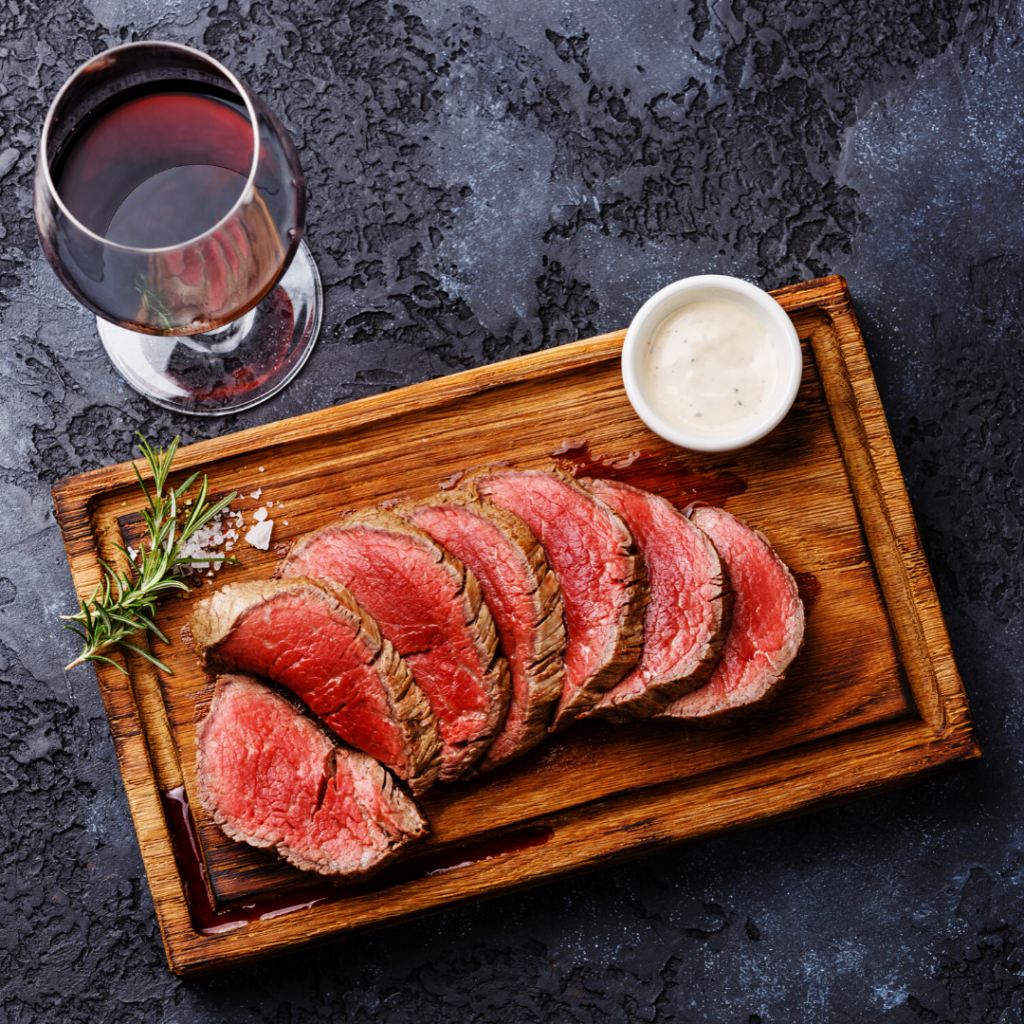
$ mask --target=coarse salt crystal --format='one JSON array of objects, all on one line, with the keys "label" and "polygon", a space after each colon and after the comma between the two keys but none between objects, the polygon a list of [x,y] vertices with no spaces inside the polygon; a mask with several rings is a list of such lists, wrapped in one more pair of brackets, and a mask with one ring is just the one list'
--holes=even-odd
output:
[{"label": "coarse salt crystal", "polygon": [[268,550],[273,526],[273,520],[266,519],[259,522],[249,530],[245,537],[246,542],[256,548],[263,550]]},{"label": "coarse salt crystal", "polygon": [[262,488],[258,488],[258,489],[250,494],[250,497],[254,500],[259,500],[261,496],[262,492]]},{"label": "coarse salt crystal", "polygon": [[262,522],[267,518],[268,512],[265,507],[261,507],[253,513],[253,517],[256,522]]},{"label": "coarse salt crystal", "polygon": [[212,522],[197,531],[182,545],[181,554],[185,557],[198,558],[202,560],[193,564],[185,570],[198,571],[209,568],[217,552],[209,550],[211,547],[218,546],[223,542],[224,536],[220,527]]}]

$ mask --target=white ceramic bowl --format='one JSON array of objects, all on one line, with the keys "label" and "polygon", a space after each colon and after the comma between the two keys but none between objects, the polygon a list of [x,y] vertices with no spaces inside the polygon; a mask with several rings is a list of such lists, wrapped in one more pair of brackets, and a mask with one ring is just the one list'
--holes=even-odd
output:
[{"label": "white ceramic bowl", "polygon": [[[672,443],[689,450],[713,452],[735,450],[762,438],[779,424],[793,404],[801,381],[802,361],[800,342],[790,319],[780,305],[765,291],[740,279],[719,275],[702,275],[679,280],[665,287],[648,299],[634,317],[625,337],[622,355],[622,371],[626,392],[636,412],[650,429]],[[775,387],[757,419],[730,433],[699,433],[681,429],[665,421],[652,407],[644,393],[641,363],[656,330],[666,318],[684,305],[700,300],[723,300],[738,304],[758,319],[766,329],[777,354],[778,372]]]}]

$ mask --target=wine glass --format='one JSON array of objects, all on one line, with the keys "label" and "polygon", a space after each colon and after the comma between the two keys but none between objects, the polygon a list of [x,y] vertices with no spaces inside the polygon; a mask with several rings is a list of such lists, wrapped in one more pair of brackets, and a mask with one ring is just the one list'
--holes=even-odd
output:
[{"label": "wine glass", "polygon": [[323,296],[316,266],[301,236],[305,211],[305,182],[293,143],[275,115],[223,65],[197,50],[170,42],[138,42],[101,52],[74,72],[54,99],[43,127],[35,174],[35,215],[43,250],[64,286],[96,315],[100,338],[112,362],[132,387],[163,408],[199,415],[219,415],[252,407],[276,393],[294,377],[309,356],[320,326]]}]

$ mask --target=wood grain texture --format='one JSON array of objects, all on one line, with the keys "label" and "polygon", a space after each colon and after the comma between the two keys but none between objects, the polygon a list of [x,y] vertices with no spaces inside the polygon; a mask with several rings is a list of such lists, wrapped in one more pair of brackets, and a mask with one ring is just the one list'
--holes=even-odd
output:
[{"label": "wood grain texture", "polygon": [[[230,842],[196,809],[194,724],[213,692],[179,635],[193,598],[164,602],[158,620],[172,644],[152,644],[173,676],[131,657],[129,679],[102,665],[98,675],[171,967],[184,975],[217,970],[339,934],[403,920],[729,829],[744,827],[900,784],[979,757],[969,712],[845,282],[834,276],[773,292],[792,318],[804,345],[804,376],[794,410],[772,435],[740,452],[712,456],[680,451],[650,433],[628,406],[618,373],[622,331],[184,448],[178,455],[178,474],[201,468],[215,491],[263,492],[234,504],[249,511],[272,499],[275,545],[322,525],[341,511],[404,496],[426,497],[453,473],[506,459],[521,467],[559,465],[644,486],[682,507],[696,498],[724,506],[765,532],[797,576],[808,608],[806,642],[777,701],[762,720],[715,733],[667,723],[618,727],[584,722],[547,741],[525,758],[470,783],[437,788],[420,802],[434,833],[413,857],[363,887],[312,893],[309,878],[258,851]],[[137,537],[140,497],[129,463],[58,482],[53,492],[76,586],[85,596],[98,578],[98,557],[117,560],[116,541]],[[209,907],[193,887],[190,904],[159,795],[182,784],[191,801],[206,871]],[[209,935],[241,903],[289,897],[316,905]],[[240,566],[222,569],[214,583],[268,577],[278,555],[243,547]]]}]

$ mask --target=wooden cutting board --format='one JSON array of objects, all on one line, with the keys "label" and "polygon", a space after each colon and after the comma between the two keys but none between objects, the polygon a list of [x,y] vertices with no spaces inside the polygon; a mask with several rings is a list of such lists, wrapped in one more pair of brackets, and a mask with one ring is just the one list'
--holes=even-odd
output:
[{"label": "wooden cutting board", "polygon": [[[771,436],[740,452],[705,456],[676,449],[647,430],[626,401],[619,370],[622,331],[190,446],[178,454],[176,479],[197,468],[208,475],[213,492],[241,491],[233,506],[246,515],[271,501],[275,552],[236,546],[242,565],[225,567],[189,598],[165,601],[158,622],[172,643],[151,646],[174,674],[163,674],[135,655],[125,661],[128,677],[104,665],[97,672],[171,969],[184,976],[210,972],[357,930],[398,922],[731,829],[749,826],[903,784],[980,757],[965,697],[844,280],[830,277],[773,292],[793,319],[804,346],[804,377],[794,410]],[[368,883],[346,888],[317,882],[266,854],[228,840],[204,815],[195,797],[194,729],[213,693],[181,635],[192,602],[224,582],[270,576],[283,544],[350,509],[403,496],[426,496],[463,469],[503,459],[522,467],[557,466],[635,483],[684,506],[696,498],[722,505],[766,533],[798,579],[808,611],[806,641],[782,693],[762,720],[714,733],[662,722],[620,727],[581,722],[515,763],[475,781],[436,789],[420,802],[433,828],[428,843]],[[117,543],[138,538],[142,498],[129,462],[58,482],[53,493],[77,591],[87,597],[99,578],[99,558],[118,564]]]}]

